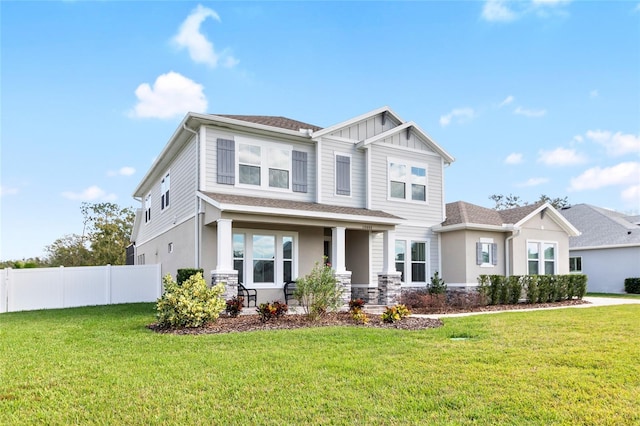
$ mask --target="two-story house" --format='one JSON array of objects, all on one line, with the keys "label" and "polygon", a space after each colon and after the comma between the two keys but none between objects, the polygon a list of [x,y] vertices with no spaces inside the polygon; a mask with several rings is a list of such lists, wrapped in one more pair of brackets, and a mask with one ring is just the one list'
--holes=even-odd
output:
[{"label": "two-story house", "polygon": [[163,274],[176,272],[178,268],[197,267],[211,273],[212,283],[225,282],[228,298],[237,292],[237,283],[258,290],[259,301],[281,299],[283,284],[306,274],[326,256],[339,280],[345,287],[345,301],[352,297],[365,297],[372,303],[393,304],[402,287],[425,286],[432,274],[440,269],[440,239],[431,229],[444,221],[444,167],[455,160],[413,122],[404,121],[386,106],[327,128],[323,128],[282,117],[226,115],[188,113],[133,193],[142,207],[137,213],[132,235],[135,263],[161,263]]}]

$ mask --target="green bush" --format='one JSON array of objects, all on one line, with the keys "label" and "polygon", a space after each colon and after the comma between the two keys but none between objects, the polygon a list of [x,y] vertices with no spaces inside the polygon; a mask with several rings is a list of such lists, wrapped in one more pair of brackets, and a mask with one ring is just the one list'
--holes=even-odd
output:
[{"label": "green bush", "polygon": [[567,300],[569,291],[570,283],[570,275],[556,275],[555,278],[554,297],[554,301],[558,302],[559,301]]},{"label": "green bush", "polygon": [[502,304],[506,302],[507,298],[507,288],[505,284],[505,277],[501,275],[490,275],[488,278],[489,282],[488,291],[488,304],[493,305]]},{"label": "green bush", "polygon": [[439,277],[439,273],[436,271],[430,280],[430,283],[427,288],[428,293],[433,295],[436,294],[446,294],[447,287],[443,279]]},{"label": "green bush", "polygon": [[296,280],[296,288],[294,292],[294,297],[302,307],[306,315],[311,319],[317,319],[329,311],[336,311],[342,304],[342,296],[344,289],[339,285],[330,266],[321,264],[317,261],[310,274]]},{"label": "green bush", "polygon": [[490,284],[489,275],[484,274],[479,275],[477,280],[478,282],[477,292],[481,297],[488,304],[490,299],[489,282]]},{"label": "green bush", "polygon": [[587,283],[588,279],[587,275],[581,274],[571,274],[572,285],[573,293],[578,299],[582,299],[586,293],[587,287]]},{"label": "green bush", "polygon": [[404,304],[399,304],[392,307],[386,307],[386,308],[381,317],[384,323],[393,323],[399,321],[404,318],[408,316],[411,312]]},{"label": "green bush", "polygon": [[548,275],[539,275],[538,278],[539,279],[538,286],[538,303],[547,303],[552,301],[553,294],[552,283],[552,276]]},{"label": "green bush", "polygon": [[156,308],[159,327],[186,327],[190,328],[199,327],[210,322],[214,322],[225,308],[225,301],[220,297],[224,292],[225,286],[221,283],[209,289],[201,273],[197,273],[186,280],[179,286],[168,273],[163,279],[164,291],[162,297],[158,299]]},{"label": "green bush", "polygon": [[516,304],[519,302],[522,291],[522,276],[511,276],[507,278],[507,282],[505,287],[507,288],[507,298],[506,303],[512,304]]},{"label": "green bush", "polygon": [[202,269],[188,268],[177,269],[177,283],[178,285],[182,285],[184,281],[185,281],[192,276],[198,274],[196,273],[200,273],[203,277],[204,275],[204,270]]},{"label": "green bush", "polygon": [[534,304],[532,303],[537,303],[539,295],[539,275],[527,275],[523,277],[523,285],[525,289],[526,295],[526,299],[527,303]]},{"label": "green bush", "polygon": [[634,278],[626,278],[624,282],[625,290],[626,293],[635,294],[640,294],[640,278],[636,277],[632,277]]}]

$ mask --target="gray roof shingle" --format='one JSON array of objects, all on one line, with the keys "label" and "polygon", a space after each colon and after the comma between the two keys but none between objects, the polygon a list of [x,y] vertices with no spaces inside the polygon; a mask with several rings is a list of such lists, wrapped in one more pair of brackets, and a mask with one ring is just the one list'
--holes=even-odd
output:
[{"label": "gray roof shingle", "polygon": [[560,212],[568,221],[582,233],[579,237],[569,237],[570,248],[609,246],[633,244],[640,244],[640,226],[632,222],[633,218],[618,212],[601,208],[587,204],[578,204],[567,208],[561,209]]},{"label": "gray roof shingle", "polygon": [[279,128],[296,131],[303,129],[312,129],[314,132],[322,129],[321,127],[295,120],[280,116],[243,115],[214,114],[212,115],[243,121]]},{"label": "gray roof shingle", "polygon": [[441,224],[444,226],[467,223],[498,226],[505,224],[515,224],[524,218],[544,203],[538,203],[510,209],[502,210],[496,210],[461,201],[457,201],[446,204],[446,220]]}]

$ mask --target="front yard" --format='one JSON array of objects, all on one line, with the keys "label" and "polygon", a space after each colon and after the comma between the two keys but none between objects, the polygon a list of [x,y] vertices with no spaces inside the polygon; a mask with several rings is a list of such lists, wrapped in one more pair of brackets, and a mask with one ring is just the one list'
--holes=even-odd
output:
[{"label": "front yard", "polygon": [[354,327],[333,327],[207,335],[156,334],[145,327],[155,319],[153,304],[135,304],[47,311],[0,314],[0,424],[323,424],[636,424],[640,422],[639,305],[493,314],[443,320],[444,327],[416,331]]}]

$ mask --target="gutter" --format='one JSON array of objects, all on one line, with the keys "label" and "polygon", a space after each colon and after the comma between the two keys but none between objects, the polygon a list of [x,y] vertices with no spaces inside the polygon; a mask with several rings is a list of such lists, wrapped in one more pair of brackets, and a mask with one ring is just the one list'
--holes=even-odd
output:
[{"label": "gutter", "polygon": [[193,134],[195,136],[196,144],[196,164],[195,171],[196,175],[195,182],[195,194],[194,229],[195,251],[194,255],[195,259],[194,258],[195,269],[200,269],[200,247],[201,243],[200,226],[200,216],[199,214],[201,201],[197,194],[199,190],[200,172],[200,159],[199,144],[200,140],[198,132],[195,131],[187,127],[186,123],[183,123],[183,129],[188,132]]},{"label": "gutter", "polygon": [[510,261],[509,244],[511,240],[517,236],[519,236],[522,230],[518,227],[512,227],[512,235],[506,238],[505,241],[505,277],[509,277],[511,275],[510,272]]}]

